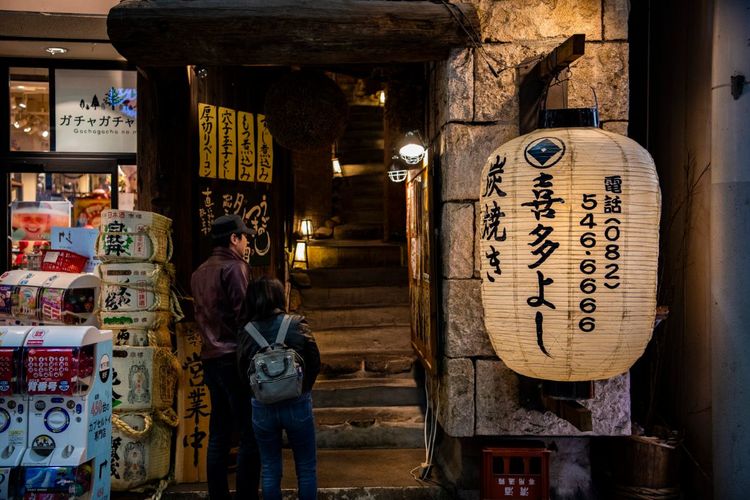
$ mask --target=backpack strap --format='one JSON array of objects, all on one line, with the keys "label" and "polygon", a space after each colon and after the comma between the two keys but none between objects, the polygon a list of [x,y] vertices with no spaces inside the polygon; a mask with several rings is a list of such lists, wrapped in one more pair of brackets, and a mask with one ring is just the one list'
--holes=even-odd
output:
[{"label": "backpack strap", "polygon": [[254,326],[252,322],[248,322],[244,328],[246,332],[250,335],[261,348],[261,349],[265,349],[270,346],[266,340]]},{"label": "backpack strap", "polygon": [[283,344],[289,327],[292,319],[292,315],[285,314],[278,332],[275,342],[275,344]]}]

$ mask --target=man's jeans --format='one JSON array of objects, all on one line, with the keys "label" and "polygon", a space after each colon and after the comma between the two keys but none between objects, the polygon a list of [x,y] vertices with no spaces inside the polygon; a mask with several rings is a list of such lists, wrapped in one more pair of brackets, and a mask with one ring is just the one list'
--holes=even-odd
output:
[{"label": "man's jeans", "polygon": [[313,500],[317,498],[316,453],[316,442],[311,393],[307,392],[295,399],[271,405],[266,405],[252,398],[253,415],[252,421],[261,456],[262,468],[262,488],[264,500],[281,500],[282,460],[282,429],[286,430],[288,440],[293,452],[298,483],[298,499],[303,500]]},{"label": "man's jeans", "polygon": [[207,457],[207,469],[209,496],[211,500],[222,500],[231,498],[227,479],[228,461],[233,430],[238,429],[240,433],[240,445],[237,459],[236,482],[237,499],[258,499],[258,492],[260,469],[258,449],[252,426],[252,408],[250,402],[251,393],[249,387],[240,380],[235,357],[233,354],[203,361],[204,381],[209,390],[211,403]]}]

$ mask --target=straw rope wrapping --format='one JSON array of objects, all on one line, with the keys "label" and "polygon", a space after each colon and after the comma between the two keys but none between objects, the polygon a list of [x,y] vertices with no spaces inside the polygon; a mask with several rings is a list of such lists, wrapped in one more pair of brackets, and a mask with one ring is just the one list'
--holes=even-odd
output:
[{"label": "straw rope wrapping", "polygon": [[653,160],[643,148],[626,137],[593,128],[541,129],[510,141],[496,149],[485,164],[481,175],[480,210],[477,225],[485,325],[496,353],[512,370],[530,377],[562,381],[603,380],[627,371],[642,353],[651,336],[655,313],[660,204],[660,193]]},{"label": "straw rope wrapping", "polygon": [[153,413],[141,412],[128,412],[120,414],[115,413],[112,418],[113,428],[113,444],[112,489],[116,491],[138,491],[143,492],[156,486],[147,483],[165,478],[169,474],[171,462],[171,431],[168,426],[175,415],[170,409]]}]

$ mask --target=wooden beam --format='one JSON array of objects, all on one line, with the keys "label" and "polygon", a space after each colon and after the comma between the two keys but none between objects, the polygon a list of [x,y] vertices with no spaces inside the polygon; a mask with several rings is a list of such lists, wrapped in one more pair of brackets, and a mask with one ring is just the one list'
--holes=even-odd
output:
[{"label": "wooden beam", "polygon": [[475,8],[466,2],[449,6],[424,0],[402,1],[367,0],[156,0],[124,0],[110,10],[107,22],[109,38],[114,46],[129,62],[142,66],[173,66],[195,64],[215,66],[224,65],[291,65],[422,62],[446,58],[451,48],[470,46],[469,36],[455,19],[465,20],[469,32],[478,31],[479,23]]},{"label": "wooden beam", "polygon": [[546,95],[545,89],[556,75],[584,54],[585,44],[585,35],[576,33],[556,48],[534,66],[523,78],[519,90],[519,105],[520,109],[519,118],[521,135],[530,132],[538,127],[539,113],[543,100]]}]

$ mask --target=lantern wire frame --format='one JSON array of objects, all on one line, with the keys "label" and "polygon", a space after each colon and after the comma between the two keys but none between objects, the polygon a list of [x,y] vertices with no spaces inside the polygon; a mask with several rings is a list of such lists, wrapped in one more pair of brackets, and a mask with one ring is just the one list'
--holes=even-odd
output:
[{"label": "lantern wire frame", "polygon": [[421,135],[417,129],[406,133],[401,143],[399,150],[399,155],[405,164],[412,166],[420,163],[424,157],[427,148],[422,139]]},{"label": "lantern wire frame", "polygon": [[408,174],[408,170],[405,166],[401,160],[399,156],[394,154],[392,157],[392,161],[388,169],[388,176],[391,181],[397,183],[404,182],[406,179]]}]

